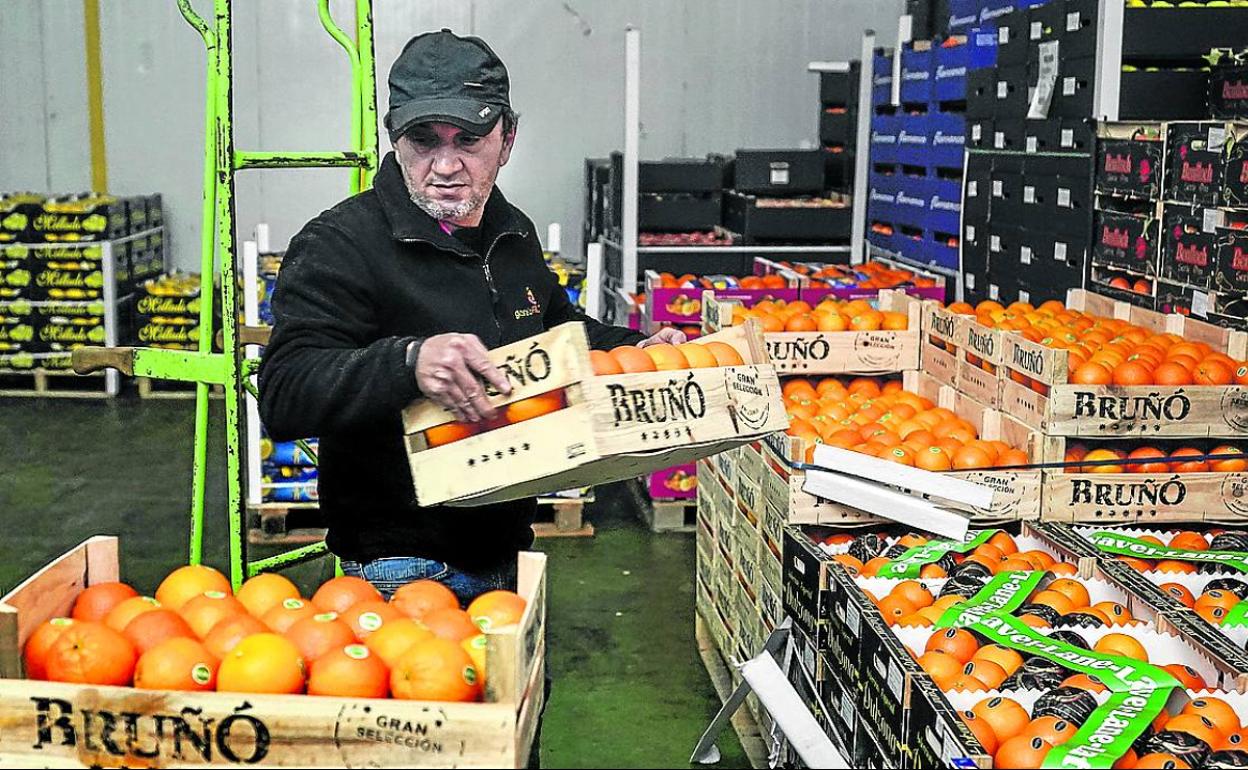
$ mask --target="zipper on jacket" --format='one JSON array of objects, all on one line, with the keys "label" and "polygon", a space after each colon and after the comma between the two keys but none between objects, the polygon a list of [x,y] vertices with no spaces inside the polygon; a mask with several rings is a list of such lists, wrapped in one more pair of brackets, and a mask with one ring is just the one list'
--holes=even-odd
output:
[{"label": "zipper on jacket", "polygon": [[[491,304],[491,315],[501,342],[502,331],[495,307],[498,299],[498,293],[489,264],[490,257],[497,243],[504,237],[508,235],[524,236],[522,231],[511,230],[500,233],[491,244],[481,262],[483,271],[490,294]],[[399,240],[406,243],[421,243],[439,248],[443,248],[427,240],[419,238],[400,238]],[[453,251],[459,256],[466,256]]]}]

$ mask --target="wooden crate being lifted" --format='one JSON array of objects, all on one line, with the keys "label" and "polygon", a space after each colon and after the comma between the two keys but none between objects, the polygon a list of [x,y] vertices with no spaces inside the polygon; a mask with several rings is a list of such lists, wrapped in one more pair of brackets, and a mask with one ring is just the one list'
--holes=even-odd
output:
[{"label": "wooden crate being lifted", "polygon": [[37,627],[53,617],[68,616],[79,593],[90,585],[119,580],[118,539],[101,536],[89,539],[44,567],[0,600],[0,766],[175,767],[241,764],[282,767],[525,767],[543,702],[545,659],[545,554],[522,552],[518,557],[517,590],[528,604],[519,624],[487,633],[485,703],[433,702],[319,696],[181,692],[23,680],[21,649]]},{"label": "wooden crate being lifted", "polygon": [[479,505],[527,497],[557,489],[607,483],[704,458],[788,427],[777,374],[769,363],[757,325],[738,326],[697,340],[695,345],[718,340],[735,348],[745,365],[600,376],[594,376],[583,324],[571,323],[489,352],[490,359],[506,374],[514,389],[509,396],[487,392],[490,403],[498,407],[563,388],[568,406],[551,413],[430,448],[424,431],[453,421],[453,415],[430,401],[418,401],[404,411],[404,429],[417,498],[421,504]]}]

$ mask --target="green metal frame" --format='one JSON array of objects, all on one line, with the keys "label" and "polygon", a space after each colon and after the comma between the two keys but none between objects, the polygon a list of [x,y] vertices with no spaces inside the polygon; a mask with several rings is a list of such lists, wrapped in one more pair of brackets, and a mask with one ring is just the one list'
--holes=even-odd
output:
[{"label": "green metal frame", "polygon": [[[235,173],[249,169],[352,168],[350,191],[353,195],[370,186],[378,165],[376,92],[372,0],[355,0],[355,40],[334,23],[329,0],[317,0],[321,25],[346,53],[352,74],[350,150],[326,152],[277,152],[237,151],[234,146],[233,109],[232,0],[214,0],[214,17],[211,25],[195,12],[190,0],[174,0],[186,21],[201,35],[207,54],[201,255],[202,280],[198,350],[193,352],[145,348],[84,348],[73,352],[75,372],[86,373],[112,367],[128,375],[196,382],[196,399],[189,563],[196,564],[202,560],[205,480],[209,426],[208,402],[209,384],[224,385],[230,578],[236,589],[248,576],[284,567],[328,553],[323,541],[257,561],[248,561],[246,532],[243,398],[257,395],[250,378],[256,371],[256,363],[243,359],[239,338],[235,223]],[[223,354],[213,353],[213,293],[209,278],[219,274],[223,309],[221,328]],[[214,255],[220,254],[219,269]]]}]

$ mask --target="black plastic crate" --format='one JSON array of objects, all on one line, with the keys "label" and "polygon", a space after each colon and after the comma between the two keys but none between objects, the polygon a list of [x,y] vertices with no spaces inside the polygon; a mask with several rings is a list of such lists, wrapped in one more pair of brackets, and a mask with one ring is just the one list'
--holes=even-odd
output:
[{"label": "black plastic crate", "polygon": [[728,229],[741,234],[746,244],[757,243],[761,241],[792,241],[835,242],[847,240],[850,234],[851,208],[846,201],[844,206],[780,206],[768,205],[771,199],[765,199],[735,191],[726,193],[724,209],[724,224]]},{"label": "black plastic crate", "polygon": [[851,106],[857,103],[861,68],[859,62],[852,61],[847,72],[820,72],[820,104],[824,106]]},{"label": "black plastic crate", "polygon": [[823,184],[823,159],[821,150],[751,150],[739,149],[733,163],[733,189],[742,193],[765,195],[805,195],[821,192]]},{"label": "black plastic crate", "polygon": [[1198,120],[1210,117],[1209,107],[1206,101],[1208,73],[1196,70],[1161,70],[1157,71],[1125,71],[1121,73],[1119,109],[1119,117],[1123,120],[1143,119],[1180,120]]},{"label": "black plastic crate", "polygon": [[659,161],[640,161],[638,172],[638,185],[640,193],[715,193],[724,190],[725,159],[718,156],[703,158],[670,158]]},{"label": "black plastic crate", "polygon": [[722,223],[722,192],[700,195],[681,193],[643,193],[639,196],[638,209],[638,229],[647,232],[689,232],[711,230]]}]

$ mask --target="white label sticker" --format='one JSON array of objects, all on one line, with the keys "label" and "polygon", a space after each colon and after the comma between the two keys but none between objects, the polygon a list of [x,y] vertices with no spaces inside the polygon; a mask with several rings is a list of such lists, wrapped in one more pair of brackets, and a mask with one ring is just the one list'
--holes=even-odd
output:
[{"label": "white label sticker", "polygon": [[1043,23],[1039,21],[1032,21],[1030,27],[1030,38],[1033,42],[1041,39],[1043,35],[1044,29]]},{"label": "white label sticker", "polygon": [[1077,90],[1077,78],[1073,76],[1070,76],[1063,79],[1063,96],[1073,96]]},{"label": "white label sticker", "polygon": [[1057,197],[1058,207],[1071,208],[1071,192],[1069,188],[1059,188],[1057,192]]},{"label": "white label sticker", "polygon": [[848,606],[846,617],[846,625],[854,636],[857,637],[859,633],[861,614],[855,605],[852,604]]},{"label": "white label sticker", "polygon": [[972,241],[972,242],[976,240],[976,229],[975,225],[966,225],[966,234],[967,240]]},{"label": "white label sticker", "polygon": [[854,724],[854,719],[857,713],[857,707],[856,702],[850,695],[848,691],[842,693],[842,697],[840,705],[841,716],[844,722],[848,724]]},{"label": "white label sticker", "polygon": [[770,168],[770,184],[786,186],[790,183],[790,173],[788,163],[773,163]]},{"label": "white label sticker", "polygon": [[999,235],[993,234],[990,239],[990,248],[993,252],[997,252],[1001,251],[1001,241]]},{"label": "white label sticker", "polygon": [[1067,257],[1067,244],[1064,242],[1055,242],[1054,247],[1054,259],[1061,261],[1066,261]]},{"label": "white label sticker", "polygon": [[978,142],[982,137],[982,124],[974,124],[971,131],[972,139],[973,141]]},{"label": "white label sticker", "polygon": [[1006,81],[998,81],[997,86],[997,98],[1001,100],[1008,98],[1009,94],[1009,83]]},{"label": "white label sticker", "polygon": [[992,193],[994,197],[1003,197],[1003,180],[993,180],[993,191]]},{"label": "white label sticker", "polygon": [[966,278],[965,282],[966,288],[973,290],[975,287],[975,275],[972,273],[966,273]]},{"label": "white label sticker", "polygon": [[1026,140],[1026,152],[1034,154],[1034,153],[1038,152],[1038,137],[1032,136],[1028,136]]},{"label": "white label sticker", "polygon": [[1029,303],[1030,301],[1030,296],[1028,291],[1020,289],[1018,293],[1019,300],[1020,302]]},{"label": "white label sticker", "polygon": [[967,198],[978,197],[978,180],[969,180],[967,183]]},{"label": "white label sticker", "polygon": [[989,289],[989,295],[991,299],[995,300],[999,300],[1000,295],[998,286],[994,284],[990,284]]},{"label": "white label sticker", "polygon": [[1010,36],[1008,27],[1002,27],[998,28],[998,45],[1008,45]]},{"label": "white label sticker", "polygon": [[1061,134],[1061,146],[1064,148],[1072,148],[1074,145],[1074,134],[1073,129],[1062,129]]},{"label": "white label sticker", "polygon": [[1217,209],[1203,209],[1202,231],[1208,233],[1215,233],[1217,228],[1222,226],[1224,221],[1224,216],[1222,211]]},{"label": "white label sticker", "polygon": [[1220,151],[1227,140],[1227,132],[1225,128],[1220,126],[1215,126],[1208,129],[1207,138],[1207,148],[1211,151]]},{"label": "white label sticker", "polygon": [[1031,247],[1027,246],[1022,246],[1020,252],[1020,260],[1023,265],[1030,265],[1032,262],[1032,255],[1033,253]]},{"label": "white label sticker", "polygon": [[1191,310],[1192,314],[1203,318],[1208,316],[1211,308],[1210,295],[1206,292],[1194,290],[1191,306]]},{"label": "white label sticker", "polygon": [[1035,187],[1031,185],[1025,185],[1023,193],[1024,203],[1033,204],[1036,202]]},{"label": "white label sticker", "polygon": [[896,699],[900,702],[902,698],[902,692],[904,681],[901,671],[894,661],[890,659],[888,664],[887,679],[887,684]]},{"label": "white label sticker", "polygon": [[1068,13],[1066,19],[1066,32],[1073,32],[1078,31],[1081,27],[1081,14],[1077,11]]},{"label": "white label sticker", "polygon": [[1004,149],[1006,145],[1005,137],[1003,132],[999,131],[994,133],[994,147],[997,149]]}]

